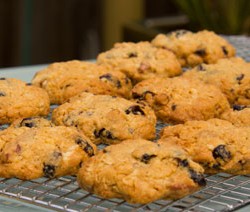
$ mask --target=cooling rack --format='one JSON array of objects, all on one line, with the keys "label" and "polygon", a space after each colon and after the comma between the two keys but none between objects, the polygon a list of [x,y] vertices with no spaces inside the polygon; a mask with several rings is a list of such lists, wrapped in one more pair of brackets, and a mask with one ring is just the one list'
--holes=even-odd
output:
[{"label": "cooling rack", "polygon": [[[72,212],[81,211],[136,211],[140,212],[145,211],[167,211],[171,212],[186,211],[197,211],[201,212],[222,211],[233,211],[250,203],[250,175],[240,175],[236,176],[224,173],[220,173],[215,175],[206,176],[207,186],[200,190],[181,199],[176,201],[160,200],[146,205],[136,204],[130,204],[120,199],[103,199],[79,188],[75,176],[67,176],[55,179],[41,178],[29,181],[25,181],[14,178],[8,179],[0,178],[0,196],[6,197],[55,211],[68,211]],[[224,36],[227,40],[235,46],[237,50],[237,56],[243,57],[246,61],[250,62],[250,38],[243,36]],[[166,125],[162,123],[158,123],[156,128],[158,132]],[[7,127],[7,125],[1,125],[0,130],[1,130]],[[52,110],[57,106],[52,106],[51,109]]]},{"label": "cooling rack", "polygon": [[222,36],[226,39],[235,47],[236,47],[237,52],[237,56],[241,57],[247,61],[250,62],[250,37],[244,36]]},{"label": "cooling rack", "polygon": [[235,176],[223,173],[218,174],[206,177],[207,181],[207,186],[203,189],[197,192],[187,196],[177,201],[160,200],[146,205],[131,204],[119,199],[114,199],[106,200],[85,191],[79,188],[75,180],[75,177],[69,176],[63,177],[56,179],[41,178],[29,181],[24,181],[14,178],[8,179],[0,178],[0,188],[2,195],[9,196],[27,202],[32,203],[36,205],[41,206],[58,211],[73,211],[71,212],[92,210],[97,211],[177,211],[200,211],[204,212],[215,211],[231,211],[245,205],[250,202],[250,176]]},{"label": "cooling rack", "polygon": [[[0,195],[9,197],[49,209],[57,211],[68,211],[72,212],[81,211],[115,211],[119,212],[132,211],[136,211],[140,212],[145,211],[157,211],[161,212],[166,211],[172,212],[185,211],[198,211],[202,212],[219,211],[231,211],[246,205],[250,202],[250,175],[236,176],[224,173],[220,173],[215,175],[206,176],[207,186],[200,190],[177,201],[160,200],[146,205],[136,204],[131,204],[119,199],[104,199],[80,189],[76,181],[76,177],[72,176],[67,176],[54,179],[43,178],[27,181],[21,180],[14,178],[8,179],[0,178]],[[157,135],[166,124],[159,122],[157,124]],[[8,125],[1,125],[2,129],[6,128]],[[51,112],[55,107],[57,106],[51,106]],[[102,144],[99,148],[103,148]]]}]

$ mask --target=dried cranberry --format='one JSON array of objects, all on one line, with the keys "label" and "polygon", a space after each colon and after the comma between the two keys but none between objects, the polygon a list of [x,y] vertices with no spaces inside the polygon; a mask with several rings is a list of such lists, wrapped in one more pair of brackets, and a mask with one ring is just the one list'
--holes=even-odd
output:
[{"label": "dried cranberry", "polygon": [[99,77],[99,79],[107,79],[108,81],[112,81],[112,75],[108,73],[106,74],[105,74]]},{"label": "dried cranberry", "polygon": [[200,56],[203,57],[207,54],[206,53],[205,49],[199,49],[194,52],[195,54]]},{"label": "dried cranberry", "polygon": [[132,105],[134,106],[130,106],[125,112],[126,114],[130,114],[131,113],[135,115],[145,115],[144,111],[143,111],[139,105]]},{"label": "dried cranberry", "polygon": [[120,80],[119,80],[114,77],[109,73],[108,73],[106,74],[105,74],[99,77],[100,80],[105,79],[109,81],[114,83],[115,84],[117,88],[121,88],[122,86]]},{"label": "dried cranberry", "polygon": [[141,94],[136,93],[134,92],[133,91],[132,96],[134,99],[145,100],[146,99],[146,95],[149,94],[153,96],[155,96],[155,93],[154,93],[150,91],[146,91]]},{"label": "dried cranberry", "polygon": [[189,164],[189,163],[187,159],[182,159],[184,160],[177,158],[178,165],[183,167],[187,168],[188,171],[192,180],[197,183],[201,186],[205,186],[206,185],[206,181],[204,175],[198,172],[197,172],[190,167]]},{"label": "dried cranberry", "polygon": [[1,92],[0,90],[0,96],[6,96],[6,93],[5,92]]},{"label": "dried cranberry", "polygon": [[241,80],[243,79],[245,75],[243,74],[239,75],[237,78],[236,76],[236,80],[238,81],[238,84],[241,84]]},{"label": "dried cranberry", "polygon": [[96,138],[101,138],[99,137],[110,139],[115,139],[115,138],[112,133],[108,130],[104,129],[106,128],[102,128],[99,130],[94,130],[94,134]]},{"label": "dried cranberry", "polygon": [[206,70],[202,64],[200,64],[196,67],[198,71],[205,71]]},{"label": "dried cranberry", "polygon": [[177,106],[176,104],[173,104],[171,107],[172,110],[175,111]]},{"label": "dried cranberry", "polygon": [[130,52],[132,53],[128,53],[128,57],[131,58],[137,57],[137,53],[135,52]]},{"label": "dried cranberry", "polygon": [[20,123],[20,127],[24,126],[29,128],[36,127],[36,125],[33,121],[33,118],[24,118]]},{"label": "dried cranberry", "polygon": [[225,145],[218,145],[215,149],[214,147],[213,153],[212,151],[213,156],[215,159],[220,158],[225,161],[228,161],[232,157],[230,152],[227,150]]},{"label": "dried cranberry", "polygon": [[178,159],[178,164],[183,167],[188,167],[189,165],[188,160],[186,159],[182,160]]},{"label": "dried cranberry", "polygon": [[95,154],[94,151],[93,147],[86,141],[81,138],[82,137],[77,137],[76,141],[75,139],[76,144],[77,144],[87,153],[89,157],[91,157]]},{"label": "dried cranberry", "polygon": [[226,47],[224,46],[221,47],[224,54],[225,55],[227,56],[228,55],[228,51]]},{"label": "dried cranberry", "polygon": [[245,109],[243,108],[247,108],[247,106],[243,105],[234,105],[232,106],[233,110],[239,111]]},{"label": "dried cranberry", "polygon": [[146,164],[148,164],[151,159],[156,157],[156,155],[154,154],[150,154],[144,153],[146,154],[143,154],[140,161]]},{"label": "dried cranberry", "polygon": [[44,162],[43,172],[45,177],[52,178],[54,177],[55,173],[56,166],[55,168],[55,166],[50,164],[45,164]]},{"label": "dried cranberry", "polygon": [[194,169],[189,169],[190,176],[193,181],[195,182],[200,186],[206,186],[206,181],[204,175],[193,170]]}]

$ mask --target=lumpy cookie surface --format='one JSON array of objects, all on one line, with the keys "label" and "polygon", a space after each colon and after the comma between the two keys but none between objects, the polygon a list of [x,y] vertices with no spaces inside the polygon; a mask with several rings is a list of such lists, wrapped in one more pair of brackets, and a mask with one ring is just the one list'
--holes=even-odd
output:
[{"label": "lumpy cookie surface", "polygon": [[111,144],[118,143],[124,140],[134,138],[138,138],[153,139],[155,136],[155,132],[156,118],[153,110],[148,106],[139,104],[122,98],[105,95],[95,95],[84,92],[78,96],[74,97],[68,102],[61,105],[52,112],[52,121],[57,125],[74,126],[81,131],[95,143],[102,143]]},{"label": "lumpy cookie surface", "polygon": [[177,199],[195,191],[206,184],[203,174],[203,169],[187,157],[181,149],[175,146],[170,146],[165,144],[159,145],[155,143],[140,139],[135,140],[128,140],[118,144],[110,146],[99,152],[96,156],[91,158],[86,165],[79,170],[77,177],[79,185],[84,189],[105,198],[121,198],[132,203],[148,203],[158,199]]},{"label": "lumpy cookie surface", "polygon": [[218,59],[223,58],[227,58],[235,56],[235,48],[227,41],[222,37],[214,33],[215,32],[205,30],[194,33],[190,31],[184,30],[178,30],[170,33],[166,35],[162,34],[157,35],[152,41],[152,44],[158,47],[165,48],[170,50],[174,52],[179,60],[182,66],[195,66],[202,63],[210,64],[211,63],[215,63]]},{"label": "lumpy cookie surface", "polygon": [[110,65],[116,69],[121,71],[127,75],[135,83],[140,81],[146,79],[157,76],[162,77],[171,77],[176,76],[181,74],[181,68],[179,63],[175,55],[171,52],[165,49],[159,49],[153,46],[148,42],[141,42],[137,43],[127,42],[122,43],[116,43],[113,48],[103,53],[99,54],[97,59],[97,63],[102,64]]},{"label": "lumpy cookie surface", "polygon": [[182,123],[189,120],[205,120],[216,117],[220,116],[220,114],[229,108],[229,104],[226,98],[223,94],[219,89],[212,85],[208,85],[199,81],[195,80],[187,79],[179,77],[165,79],[161,78],[155,78],[146,80],[139,83],[132,89],[132,97],[141,101],[145,101],[153,108],[155,112],[157,117],[163,121],[171,124]]},{"label": "lumpy cookie surface", "polygon": [[16,177],[20,179],[27,180],[43,177],[53,178],[68,175],[74,175],[82,165],[83,165],[87,158],[92,157],[96,152],[96,147],[82,134],[75,129],[61,126],[59,127],[49,127],[31,128],[25,127],[13,128],[9,128],[0,132],[0,176],[6,178]]},{"label": "lumpy cookie surface", "polygon": [[250,154],[249,150],[250,146],[250,127],[237,127],[228,121],[217,119],[212,119],[207,121],[190,121],[183,124],[165,127],[162,131],[159,143],[163,142],[172,143],[179,146],[184,149],[193,160],[203,166],[207,174],[224,172],[237,175],[238,174],[250,174]]},{"label": "lumpy cookie surface", "polygon": [[16,128],[25,127],[32,128],[47,127],[51,127],[55,125],[49,120],[43,117],[29,117],[27,118],[21,118],[14,121],[10,126],[11,127]]},{"label": "lumpy cookie surface", "polygon": [[12,123],[15,119],[28,117],[33,116],[46,116],[49,112],[50,108],[50,104],[49,97],[46,91],[40,88],[33,86],[22,81],[17,79],[11,78],[0,78],[0,124]]},{"label": "lumpy cookie surface", "polygon": [[84,91],[96,94],[105,94],[117,96],[121,96],[126,98],[130,98],[131,82],[124,74],[118,71],[113,71],[112,69],[105,66],[97,65],[93,63],[75,60],[71,61],[61,62],[51,64],[46,68],[36,73],[32,80],[33,84],[42,88],[46,90],[48,93],[52,104],[61,104],[70,98]]},{"label": "lumpy cookie surface", "polygon": [[245,126],[250,127],[250,107],[248,106],[237,105],[233,105],[233,107],[229,110],[225,111],[221,116],[220,118],[224,120],[226,120],[232,123],[233,125],[241,127]]},{"label": "lumpy cookie surface", "polygon": [[242,58],[231,58],[229,59],[223,59],[219,60],[216,64],[202,64],[190,70],[186,71],[183,75],[183,77],[192,78],[196,78],[206,83],[214,85],[221,89],[221,90],[225,95],[230,103],[231,104],[250,105],[250,63],[245,62]]}]

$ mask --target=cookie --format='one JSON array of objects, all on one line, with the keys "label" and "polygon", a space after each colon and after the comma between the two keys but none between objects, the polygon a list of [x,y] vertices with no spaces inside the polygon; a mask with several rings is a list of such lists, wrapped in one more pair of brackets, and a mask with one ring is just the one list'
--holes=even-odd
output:
[{"label": "cookie", "polygon": [[224,172],[236,175],[239,174],[250,174],[250,127],[236,127],[227,121],[218,119],[212,119],[207,121],[189,121],[184,124],[180,124],[178,125],[165,127],[162,131],[159,143],[166,143],[178,145],[183,148],[192,159],[194,161],[202,165],[206,173],[210,174],[215,173]]},{"label": "cookie", "polygon": [[9,126],[14,128],[25,127],[31,128],[44,127],[51,127],[55,125],[49,120],[45,118],[41,117],[30,117],[28,118],[18,119],[13,122],[13,123]]},{"label": "cookie", "polygon": [[173,52],[177,57],[181,65],[185,67],[190,66],[192,67],[202,63],[210,64],[212,63],[216,63],[217,60],[221,58],[227,58],[235,56],[235,48],[227,41],[222,37],[214,33],[215,32],[205,30],[194,33],[190,31],[184,30],[178,30],[170,33],[166,35],[162,34],[157,35],[152,41],[152,44],[157,47],[165,48]]},{"label": "cookie", "polygon": [[134,99],[141,101],[145,101],[154,109],[156,116],[164,122],[173,124],[182,123],[189,120],[206,120],[211,118],[218,117],[226,110],[229,109],[229,104],[226,98],[219,89],[212,85],[208,85],[197,80],[186,79],[181,77],[177,77],[173,78],[155,78],[146,80],[139,83],[132,89],[132,94]]},{"label": "cookie", "polygon": [[0,78],[0,124],[5,124],[13,122],[15,119],[28,117],[35,116],[45,116],[49,113],[50,109],[50,103],[49,98],[47,92],[40,88],[36,87],[17,79],[11,78]]},{"label": "cookie", "polygon": [[153,110],[149,106],[137,104],[137,103],[122,98],[105,95],[95,95],[84,92],[82,94],[61,105],[52,112],[52,121],[57,125],[74,126],[85,134],[93,143],[97,144],[101,143],[110,144],[118,143],[124,140],[134,138],[138,138],[153,139],[155,136],[155,132],[156,118]]},{"label": "cookie", "polygon": [[97,63],[102,64],[110,65],[117,70],[121,71],[127,75],[135,83],[150,78],[157,76],[162,77],[171,77],[179,75],[182,73],[180,65],[175,55],[171,52],[165,49],[160,49],[153,46],[148,42],[141,42],[137,43],[127,42],[121,43],[116,43],[113,48],[109,50],[98,55],[97,59]]},{"label": "cookie", "polygon": [[203,175],[203,169],[187,157],[183,150],[173,145],[161,144],[161,145],[141,139],[135,140],[127,140],[119,144],[107,147],[88,160],[88,163],[80,169],[77,175],[77,180],[81,188],[105,198],[121,198],[131,203],[138,203],[145,204],[160,199],[177,199],[182,197],[197,190],[202,186],[205,186],[206,182]]},{"label": "cookie", "polygon": [[241,127],[245,126],[250,127],[250,107],[238,105],[233,105],[232,109],[225,111],[220,117],[221,119],[226,120],[232,123],[233,125]]},{"label": "cookie", "polygon": [[0,146],[1,150],[0,155],[0,177],[7,178],[14,177],[25,180],[29,180],[44,177],[53,178],[68,175],[75,175],[79,168],[84,165],[85,161],[96,153],[96,147],[84,135],[80,133],[74,128],[61,126],[59,127],[50,127],[30,128],[26,127],[14,128],[9,128],[0,132]]},{"label": "cookie", "polygon": [[212,84],[220,88],[221,90],[226,96],[231,105],[235,104],[244,105],[250,105],[250,63],[245,62],[242,58],[232,58],[230,59],[223,59],[219,60],[216,64],[212,64],[206,65],[207,64],[202,64],[190,70],[186,71],[183,75],[183,77],[192,78],[196,78],[205,82],[205,83]]},{"label": "cookie", "polygon": [[125,98],[130,98],[130,92],[132,87],[131,82],[124,74],[118,71],[114,71],[107,67],[88,62],[75,60],[71,61],[54,63],[50,65],[46,68],[36,73],[32,80],[32,84],[40,87],[46,90],[48,93],[52,104],[61,104],[70,98],[84,91],[96,94],[105,94],[124,97]]}]

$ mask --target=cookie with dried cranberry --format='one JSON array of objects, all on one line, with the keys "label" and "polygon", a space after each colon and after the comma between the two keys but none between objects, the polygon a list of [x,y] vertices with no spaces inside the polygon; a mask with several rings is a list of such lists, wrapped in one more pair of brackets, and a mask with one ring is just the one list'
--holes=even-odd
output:
[{"label": "cookie with dried cranberry", "polygon": [[119,144],[107,147],[88,160],[88,163],[80,169],[77,175],[77,180],[81,188],[105,198],[120,198],[132,203],[138,203],[145,204],[160,199],[178,199],[197,190],[206,184],[203,174],[203,170],[201,166],[194,162],[186,155],[182,149],[173,145],[163,144],[158,144],[145,140],[138,139],[134,140],[127,140]]},{"label": "cookie with dried cranberry", "polygon": [[50,104],[49,97],[46,91],[40,88],[33,86],[22,81],[17,79],[11,78],[0,78],[0,124],[5,124],[10,123],[19,118],[22,118],[34,116],[45,116],[49,113],[50,109]]},{"label": "cookie with dried cranberry", "polygon": [[0,177],[8,178],[15,177],[20,179],[27,180],[43,177],[53,178],[68,175],[75,175],[80,167],[84,165],[85,161],[96,153],[96,149],[95,145],[91,143],[87,137],[80,133],[74,128],[61,126],[57,127],[49,127],[31,128],[27,127],[13,128],[9,128],[0,132]]},{"label": "cookie with dried cranberry", "polygon": [[135,83],[145,79],[151,78],[156,76],[163,77],[171,77],[179,75],[182,73],[180,65],[176,57],[172,52],[165,49],[160,49],[155,47],[148,42],[141,42],[137,43],[127,42],[121,43],[116,43],[113,48],[109,50],[98,55],[97,63],[102,64],[110,65],[117,70],[121,71],[124,73]]},{"label": "cookie with dried cranberry", "polygon": [[82,61],[74,60],[70,61],[53,63],[46,68],[36,73],[32,80],[32,84],[40,87],[46,90],[48,93],[52,104],[61,104],[70,98],[84,91],[96,94],[105,94],[124,97],[125,98],[130,98],[131,85],[131,81],[121,72],[117,71],[113,71],[111,68],[93,63]]},{"label": "cookie with dried cranberry", "polygon": [[76,97],[74,97],[68,102],[61,105],[52,112],[52,121],[57,125],[74,126],[81,131],[95,143],[115,144],[127,139],[137,138],[154,139],[155,133],[156,118],[153,110],[149,106],[133,102],[122,98],[105,95],[95,95],[84,92]]},{"label": "cookie with dried cranberry", "polygon": [[154,109],[156,116],[164,122],[173,124],[182,123],[189,120],[206,120],[212,118],[219,117],[225,110],[229,109],[229,104],[226,98],[220,90],[213,85],[209,85],[197,80],[193,80],[180,77],[173,78],[156,78],[145,80],[137,84],[132,90],[132,94],[134,99],[141,101],[146,102]]},{"label": "cookie with dried cranberry", "polygon": [[13,122],[13,123],[9,126],[14,128],[25,127],[31,128],[44,127],[51,127],[55,125],[49,120],[45,118],[41,117],[27,117],[29,118],[18,119]]},{"label": "cookie with dried cranberry", "polygon": [[245,126],[250,127],[250,108],[249,106],[237,105],[233,105],[233,107],[229,110],[225,111],[221,116],[220,118],[224,120],[226,120],[232,123],[233,125],[242,127]]},{"label": "cookie with dried cranberry", "polygon": [[230,103],[231,104],[246,105],[250,105],[250,63],[248,63],[241,58],[231,58],[229,59],[223,59],[219,60],[216,64],[202,64],[184,73],[182,77],[192,78],[196,78],[206,83],[214,85],[221,89],[221,90],[225,95]]},{"label": "cookie with dried cranberry", "polygon": [[204,31],[199,31],[195,33],[190,31],[184,30],[177,30],[165,35],[161,34],[157,35],[152,41],[152,44],[158,47],[164,48],[174,52],[182,66],[190,66],[192,67],[202,63],[210,64],[211,63],[216,63],[217,60],[221,58],[227,58],[235,56],[235,49],[227,40],[211,31],[203,30]]},{"label": "cookie with dried cranberry", "polygon": [[205,173],[213,173],[224,172],[232,174],[250,174],[250,127],[236,127],[227,121],[218,119],[213,119],[206,121],[189,121],[184,124],[180,124],[178,125],[165,127],[161,132],[161,137],[158,143],[173,143],[183,148],[193,160],[203,166]]}]

